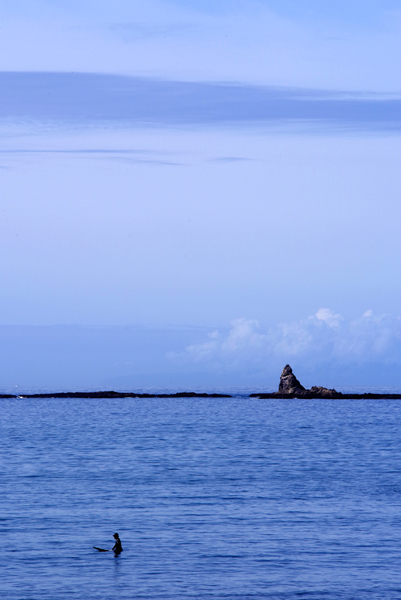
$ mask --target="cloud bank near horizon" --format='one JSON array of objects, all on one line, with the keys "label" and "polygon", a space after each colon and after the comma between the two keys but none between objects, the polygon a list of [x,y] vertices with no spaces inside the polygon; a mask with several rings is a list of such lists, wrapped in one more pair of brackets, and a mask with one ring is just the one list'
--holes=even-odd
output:
[{"label": "cloud bank near horizon", "polygon": [[210,369],[228,371],[263,369],[271,371],[288,362],[294,361],[305,368],[316,369],[320,365],[329,363],[348,366],[374,364],[401,365],[401,318],[390,315],[376,315],[369,309],[361,317],[349,320],[327,308],[321,308],[312,316],[295,322],[279,324],[264,330],[256,320],[242,318],[233,320],[227,334],[216,330],[210,333],[207,340],[202,343],[187,346],[184,353],[169,355],[172,360],[206,366]]},{"label": "cloud bank near horizon", "polygon": [[379,315],[367,310],[361,317],[350,320],[331,310],[321,308],[314,315],[297,321],[266,327],[251,319],[235,319],[227,330],[210,331],[205,327],[158,327],[10,326],[0,326],[0,391],[7,392],[38,390],[52,391],[108,389],[125,390],[157,390],[222,389],[231,392],[273,391],[277,388],[280,374],[285,364],[289,363],[304,386],[323,385],[346,391],[358,386],[366,390],[401,389],[401,318],[390,315]]}]

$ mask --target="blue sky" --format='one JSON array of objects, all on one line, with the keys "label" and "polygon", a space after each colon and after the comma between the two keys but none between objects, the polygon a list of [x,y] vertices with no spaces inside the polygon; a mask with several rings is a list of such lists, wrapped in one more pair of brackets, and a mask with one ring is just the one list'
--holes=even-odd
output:
[{"label": "blue sky", "polygon": [[2,33],[0,40],[0,68],[6,70],[28,70],[79,71],[138,74],[190,80],[246,81],[275,85],[304,86],[390,92],[399,92],[400,12],[399,3],[389,0],[336,2],[302,1],[192,2],[120,0],[82,0],[78,3],[38,0],[0,2]]},{"label": "blue sky", "polygon": [[[70,350],[84,361],[91,379],[74,380],[74,385],[105,381],[148,382],[159,373],[164,384],[183,381],[196,384],[275,382],[281,365],[291,361],[307,374],[326,373],[332,386],[344,371],[359,384],[369,372],[378,386],[385,374],[395,385],[400,343],[400,223],[401,9],[396,1],[321,2],[317,0],[238,2],[84,0],[78,1],[0,1],[0,218],[1,326],[14,328],[17,337],[38,326],[24,364],[38,365],[25,380],[18,369],[3,368],[7,384],[45,385],[46,362],[58,354],[48,340],[48,327],[116,327],[114,347],[122,343],[118,364],[96,359],[95,344],[86,343],[84,354]],[[67,385],[73,362],[67,360],[53,384]],[[124,326],[132,327],[132,353],[118,336]],[[134,327],[156,332],[143,347]],[[34,349],[42,346],[42,361],[32,360]],[[14,344],[15,351],[13,363],[22,347]]]}]

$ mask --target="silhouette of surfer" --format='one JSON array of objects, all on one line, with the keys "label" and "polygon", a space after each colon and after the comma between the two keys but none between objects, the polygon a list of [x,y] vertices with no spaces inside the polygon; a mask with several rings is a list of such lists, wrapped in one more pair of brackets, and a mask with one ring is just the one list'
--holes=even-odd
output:
[{"label": "silhouette of surfer", "polygon": [[115,544],[112,549],[116,555],[120,554],[123,550],[120,538],[118,533],[115,533],[113,536],[115,540]]},{"label": "silhouette of surfer", "polygon": [[115,543],[112,549],[110,550],[105,549],[94,546],[92,547],[95,549],[99,551],[100,552],[108,552],[113,551],[117,557],[123,550],[120,538],[118,533],[115,533],[113,536],[115,540]]}]

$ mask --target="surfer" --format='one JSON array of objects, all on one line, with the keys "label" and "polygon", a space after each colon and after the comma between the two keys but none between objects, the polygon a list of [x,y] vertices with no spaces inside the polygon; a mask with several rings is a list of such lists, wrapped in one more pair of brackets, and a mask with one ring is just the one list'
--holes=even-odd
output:
[{"label": "surfer", "polygon": [[118,533],[115,533],[113,536],[115,540],[115,543],[112,549],[110,550],[105,549],[94,546],[92,547],[95,549],[99,551],[100,552],[107,552],[114,551],[115,555],[119,555],[123,550],[120,538]]},{"label": "surfer", "polygon": [[115,540],[115,544],[112,549],[116,555],[121,553],[123,550],[120,538],[118,533],[115,533],[113,536]]}]

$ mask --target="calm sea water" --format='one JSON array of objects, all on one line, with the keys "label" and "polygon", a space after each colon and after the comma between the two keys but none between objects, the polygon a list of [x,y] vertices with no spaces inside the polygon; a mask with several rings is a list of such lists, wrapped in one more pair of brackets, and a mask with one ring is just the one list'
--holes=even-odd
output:
[{"label": "calm sea water", "polygon": [[[263,400],[238,398],[234,399],[4,400],[0,403],[1,492],[0,496],[1,562],[0,588],[2,598],[40,600],[131,598],[152,599],[348,599],[401,599],[401,401],[361,401]],[[118,557],[91,549],[93,545],[111,548],[113,532],[119,532],[125,551]]]}]

